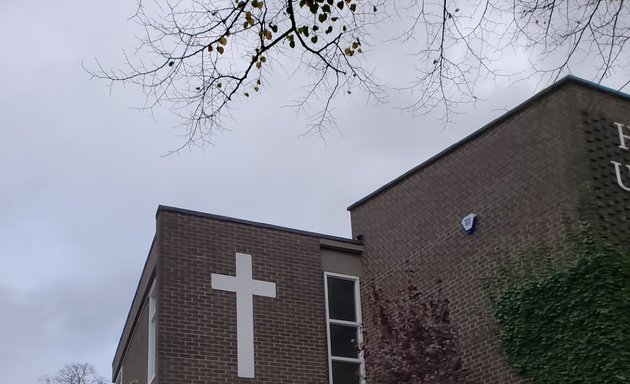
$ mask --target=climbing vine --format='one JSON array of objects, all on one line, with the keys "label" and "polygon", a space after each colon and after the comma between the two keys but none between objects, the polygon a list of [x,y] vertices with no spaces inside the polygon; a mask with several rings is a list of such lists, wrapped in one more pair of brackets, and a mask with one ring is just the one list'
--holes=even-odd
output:
[{"label": "climbing vine", "polygon": [[[499,326],[499,337],[509,363],[523,375],[537,383],[569,384],[630,383],[630,255],[586,241],[571,249],[573,262],[560,267],[546,269],[548,273],[542,278],[534,273],[515,274],[503,273],[493,292],[495,316]],[[545,260],[552,260],[550,249],[538,253]]]}]

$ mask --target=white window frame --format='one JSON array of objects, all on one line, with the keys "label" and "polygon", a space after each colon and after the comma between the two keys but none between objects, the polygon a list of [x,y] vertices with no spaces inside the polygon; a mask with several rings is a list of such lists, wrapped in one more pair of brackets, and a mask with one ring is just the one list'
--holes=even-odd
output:
[{"label": "white window frame", "polygon": [[156,337],[157,315],[157,301],[155,285],[155,279],[151,286],[148,297],[149,314],[148,327],[148,348],[147,371],[147,384],[152,384],[156,376]]},{"label": "white window frame", "polygon": [[[326,313],[326,326],[327,334],[328,356],[329,378],[329,383],[333,384],[333,374],[332,365],[333,361],[356,363],[360,363],[360,383],[366,383],[365,378],[365,364],[362,351],[360,351],[357,358],[352,358],[337,356],[333,356],[331,350],[330,325],[333,324],[351,326],[357,327],[357,344],[361,345],[363,341],[362,332],[362,322],[361,307],[360,286],[359,277],[355,276],[329,272],[324,272],[325,307]],[[346,280],[354,281],[354,291],[356,318],[356,322],[341,320],[331,319],[329,313],[328,277],[331,277]]]}]

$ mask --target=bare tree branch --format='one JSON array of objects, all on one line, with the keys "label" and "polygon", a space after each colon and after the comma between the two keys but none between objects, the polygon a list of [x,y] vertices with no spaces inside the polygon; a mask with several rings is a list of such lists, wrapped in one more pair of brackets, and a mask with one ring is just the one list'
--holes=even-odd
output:
[{"label": "bare tree branch", "polygon": [[[358,0],[246,0],[234,3],[230,1],[209,2],[192,0],[175,2],[167,0],[150,10],[141,2],[133,19],[146,29],[137,52],[148,51],[152,61],[146,62],[142,59],[133,61],[125,54],[125,70],[106,70],[97,60],[95,69],[87,69],[93,77],[108,80],[110,84],[125,83],[140,86],[146,94],[145,110],[167,101],[185,124],[187,141],[183,146],[194,145],[203,146],[211,142],[213,135],[224,130],[224,119],[233,105],[255,95],[265,83],[265,68],[271,69],[272,63],[283,56],[299,56],[309,75],[316,79],[296,107],[301,110],[315,111],[310,130],[324,134],[334,119],[332,106],[342,87],[348,92],[357,87],[380,102],[382,93],[378,83],[360,66],[363,39],[367,38],[366,27],[379,17],[377,12],[363,12],[358,6]],[[375,11],[381,3],[377,0],[370,3]],[[316,100],[315,95],[326,95]],[[361,8],[368,2],[361,2]]]},{"label": "bare tree branch", "polygon": [[[134,56],[124,54],[124,69],[107,70],[97,61],[88,71],[93,77],[107,80],[111,86],[120,83],[137,85],[145,91],[146,102],[142,109],[150,109],[167,102],[184,123],[186,141],[183,146],[203,146],[211,143],[214,135],[223,131],[232,106],[258,94],[276,65],[286,65],[292,57],[300,62],[295,71],[311,78],[292,106],[310,119],[306,134],[324,137],[335,124],[335,106],[341,97],[357,91],[376,103],[386,102],[387,94],[363,55],[364,48],[375,47],[371,33],[386,20],[394,20],[398,29],[393,39],[380,39],[414,51],[417,59],[413,79],[405,86],[395,90],[410,92],[413,101],[400,109],[419,115],[439,111],[447,124],[464,104],[476,102],[480,98],[478,84],[486,80],[536,77],[542,85],[570,72],[574,66],[587,60],[595,66],[595,80],[602,81],[613,73],[630,65],[626,44],[630,36],[630,8],[625,0],[440,0],[318,0],[156,0],[150,4],[140,3],[132,19],[145,29]],[[521,73],[505,68],[505,57],[519,51],[527,51],[532,69]]]}]

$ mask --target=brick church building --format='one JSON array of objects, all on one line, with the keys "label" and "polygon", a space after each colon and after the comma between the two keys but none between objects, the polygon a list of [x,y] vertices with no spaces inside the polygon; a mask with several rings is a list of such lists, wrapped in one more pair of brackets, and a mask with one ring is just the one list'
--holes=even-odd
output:
[{"label": "brick church building", "polygon": [[[630,253],[630,96],[568,76],[467,137],[350,206],[353,239],[348,239],[176,208],[159,206],[156,216],[156,233],[113,362],[113,378],[117,384],[247,383],[266,384],[358,384],[365,367],[351,340],[360,339],[362,318],[368,314],[366,288],[370,283],[388,287],[401,280],[407,265],[413,267],[420,288],[440,277],[445,294],[450,299],[453,321],[458,331],[463,361],[473,383],[508,384],[523,381],[508,367],[493,330],[490,303],[481,281],[506,257],[537,244],[561,247],[571,232],[586,220],[594,234]],[[476,215],[474,232],[470,235],[462,226],[462,219],[470,214]]]}]

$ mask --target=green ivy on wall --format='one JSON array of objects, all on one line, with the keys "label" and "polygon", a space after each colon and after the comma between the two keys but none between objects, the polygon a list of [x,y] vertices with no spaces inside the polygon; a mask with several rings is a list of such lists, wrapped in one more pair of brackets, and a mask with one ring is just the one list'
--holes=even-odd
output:
[{"label": "green ivy on wall", "polygon": [[499,336],[508,360],[523,376],[531,379],[536,383],[571,384],[630,383],[630,255],[622,254],[607,248],[591,245],[580,247],[573,262],[540,278],[513,282],[494,297],[495,315],[499,325]]}]

